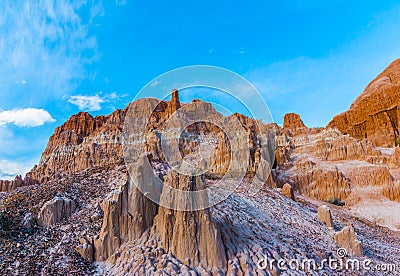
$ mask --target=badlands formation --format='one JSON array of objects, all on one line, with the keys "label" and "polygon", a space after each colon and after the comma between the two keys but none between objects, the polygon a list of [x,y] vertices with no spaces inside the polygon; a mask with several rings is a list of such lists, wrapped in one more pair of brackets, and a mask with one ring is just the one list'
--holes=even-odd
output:
[{"label": "badlands formation", "polygon": [[[133,102],[123,110],[117,110],[110,115],[93,117],[83,112],[74,115],[51,135],[39,163],[23,178],[19,177],[12,181],[0,181],[0,271],[2,275],[252,275],[392,275],[400,271],[384,273],[371,270],[336,269],[326,265],[320,269],[298,270],[278,264],[278,260],[314,260],[317,264],[327,258],[338,258],[338,248],[345,248],[349,257],[361,261],[370,260],[373,265],[400,264],[400,142],[399,137],[400,61],[396,60],[372,82],[346,112],[335,116],[326,128],[308,128],[296,113],[285,114],[283,127],[273,124],[263,124],[237,113],[225,118],[208,103],[197,100],[187,103],[180,103],[178,91],[174,90],[170,101],[143,99]],[[210,123],[200,122],[187,126],[179,139],[179,152],[187,162],[199,159],[209,167],[207,171],[194,177],[176,172],[167,161],[160,137],[164,126],[178,111],[183,116],[200,115],[221,122],[224,129]],[[170,202],[174,195],[166,186],[188,192],[197,192],[216,185],[227,172],[245,176],[229,197],[208,208],[190,211],[179,210],[155,203],[146,196],[149,192],[161,202]],[[127,166],[124,159],[124,128],[127,116],[145,126],[145,138],[130,156],[134,162]],[[255,177],[265,183],[257,193],[251,193]],[[154,111],[148,122],[143,116],[149,109]],[[212,198],[202,197],[201,201],[207,204]],[[194,203],[180,199],[185,207]],[[236,133],[233,141],[227,133]]]}]

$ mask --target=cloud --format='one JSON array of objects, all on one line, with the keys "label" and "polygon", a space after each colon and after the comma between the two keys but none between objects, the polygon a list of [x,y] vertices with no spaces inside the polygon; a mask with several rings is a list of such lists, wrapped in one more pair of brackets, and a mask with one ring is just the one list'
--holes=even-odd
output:
[{"label": "cloud", "polygon": [[71,96],[68,101],[72,104],[76,105],[80,110],[91,111],[97,111],[101,109],[101,104],[106,100],[102,99],[99,95],[92,96],[88,96],[78,95],[76,96]]},{"label": "cloud", "polygon": [[[86,74],[84,66],[97,59],[97,46],[96,37],[89,32],[95,24],[95,18],[104,14],[102,6],[97,0],[89,1],[80,0],[76,1],[29,1],[18,0],[14,1],[0,1],[0,76],[0,92],[3,102],[15,102],[19,100],[29,100],[36,103],[43,100],[42,95],[57,97],[68,91],[72,91],[78,81],[84,78]],[[83,8],[88,8],[89,12],[88,16],[81,16]]]},{"label": "cloud", "polygon": [[16,109],[4,111],[0,111],[0,125],[13,124],[20,127],[35,127],[40,126],[46,123],[56,122],[52,117],[46,110],[33,108],[26,108],[24,109]]},{"label": "cloud", "polygon": [[107,96],[110,100],[114,100],[119,99],[119,97],[116,92],[113,92],[108,95]]},{"label": "cloud", "polygon": [[33,167],[34,163],[33,161],[18,162],[14,162],[6,160],[0,160],[0,179],[3,180],[11,180],[15,178],[15,176],[19,175],[23,175],[27,172]]},{"label": "cloud", "polygon": [[153,81],[150,85],[151,87],[155,87],[160,84],[160,82],[156,80],[157,81]]},{"label": "cloud", "polygon": [[[68,97],[68,102],[72,104],[77,106],[80,110],[89,111],[98,111],[102,109],[102,103],[110,103],[105,107],[113,110],[115,107],[111,104],[116,103],[121,103],[122,99],[130,95],[126,94],[119,95],[116,91],[107,94],[102,92],[104,91],[100,91],[94,95],[77,95]],[[63,97],[64,99],[67,97]]]},{"label": "cloud", "polygon": [[126,4],[126,0],[117,0],[115,1],[116,5],[121,6],[125,5]]}]

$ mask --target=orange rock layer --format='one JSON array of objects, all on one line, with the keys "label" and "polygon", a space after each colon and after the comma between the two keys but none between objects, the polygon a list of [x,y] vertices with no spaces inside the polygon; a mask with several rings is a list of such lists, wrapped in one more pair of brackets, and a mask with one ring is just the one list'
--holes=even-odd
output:
[{"label": "orange rock layer", "polygon": [[352,104],[349,110],[334,117],[332,121],[327,126],[339,129],[342,133],[347,134],[359,139],[366,138],[378,146],[388,146],[392,147],[400,144],[399,124],[400,118],[400,58],[391,64],[368,85],[363,92]]}]

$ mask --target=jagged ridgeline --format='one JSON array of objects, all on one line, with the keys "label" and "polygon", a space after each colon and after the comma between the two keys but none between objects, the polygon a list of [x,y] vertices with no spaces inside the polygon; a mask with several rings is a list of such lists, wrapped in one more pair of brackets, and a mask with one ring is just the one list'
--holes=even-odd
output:
[{"label": "jagged ridgeline", "polygon": [[[274,141],[273,135],[270,141],[260,141],[262,136],[267,137],[277,126],[273,124],[264,125],[252,119],[237,113],[225,118],[213,108],[212,104],[196,100],[189,104],[181,104],[179,100],[178,91],[173,91],[171,101],[157,101],[157,105],[152,111],[151,119],[147,121],[140,117],[150,105],[145,102],[153,99],[142,99],[132,103],[123,110],[117,110],[110,115],[93,117],[89,114],[82,112],[72,116],[66,123],[56,129],[50,139],[38,165],[33,168],[27,175],[41,183],[53,179],[58,179],[66,175],[84,170],[93,167],[108,167],[123,164],[122,144],[123,140],[121,136],[123,131],[125,115],[130,110],[132,116],[146,128],[145,140],[138,152],[130,156],[133,160],[143,152],[151,153],[154,161],[166,162],[160,139],[165,123],[175,111],[182,107],[189,114],[195,112],[197,117],[206,114],[209,119],[215,117],[224,122],[223,128],[237,128],[240,121],[241,128],[233,130],[239,133],[238,137],[244,137],[245,141],[238,141],[237,144],[247,145],[250,154],[243,151],[242,156],[236,156],[235,160],[231,160],[231,146],[225,130],[218,126],[209,122],[196,122],[185,128],[179,140],[179,151],[175,154],[180,154],[189,159],[196,158],[196,153],[206,148],[200,146],[206,143],[213,148],[214,155],[210,157],[212,162],[206,174],[210,177],[220,177],[225,174],[229,166],[233,166],[237,172],[244,169],[237,164],[232,164],[247,154],[249,160],[248,173],[252,174],[256,172],[262,153],[265,160],[274,160],[274,156],[267,156],[274,151]],[[267,147],[263,152],[262,147]]]}]

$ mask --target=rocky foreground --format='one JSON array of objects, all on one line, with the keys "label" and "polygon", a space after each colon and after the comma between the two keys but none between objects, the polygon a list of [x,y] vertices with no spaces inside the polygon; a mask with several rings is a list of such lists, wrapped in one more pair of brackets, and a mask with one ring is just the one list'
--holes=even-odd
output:
[{"label": "rocky foreground", "polygon": [[[335,241],[335,234],[348,225],[353,225],[358,239],[362,244],[362,256],[354,257],[360,260],[371,259],[374,264],[398,263],[400,252],[400,232],[391,230],[353,215],[341,207],[325,203],[332,214],[333,227],[328,227],[317,214],[320,202],[295,194],[296,201],[288,198],[275,189],[266,187],[256,195],[248,195],[245,185],[222,203],[217,205],[210,210],[209,218],[194,217],[196,223],[208,222],[204,225],[215,225],[219,232],[218,237],[205,237],[204,241],[193,239],[199,235],[213,232],[195,231],[189,243],[198,241],[201,246],[215,246],[212,250],[199,248],[199,252],[207,254],[207,258],[199,254],[193,254],[191,261],[183,257],[192,255],[184,250],[196,248],[184,246],[185,241],[178,236],[184,233],[191,234],[188,225],[178,233],[179,227],[168,235],[163,212],[158,213],[154,226],[146,229],[137,239],[128,240],[119,246],[117,241],[103,244],[102,252],[110,245],[117,246],[117,250],[110,252],[108,258],[99,263],[91,263],[96,256],[90,242],[88,250],[82,250],[82,245],[87,245],[89,239],[104,237],[106,233],[118,233],[124,226],[120,216],[114,217],[105,206],[101,210],[101,202],[109,202],[108,192],[118,190],[126,184],[127,179],[124,167],[118,167],[111,171],[90,170],[72,175],[62,180],[33,186],[28,189],[18,189],[3,197],[1,249],[1,270],[4,275],[37,274],[50,275],[92,275],[97,274],[120,275],[174,275],[178,274],[249,275],[310,275],[302,271],[283,271],[278,269],[275,263],[272,269],[259,270],[257,264],[264,259],[303,259],[308,258],[320,261],[325,258],[334,257],[339,246]],[[40,227],[26,215],[30,212],[34,215],[45,202],[51,200],[55,194],[58,197],[72,199],[77,205],[73,213],[54,224],[47,227]],[[380,275],[373,272],[363,271],[341,272],[347,275]],[[325,268],[326,275],[339,275],[341,271],[336,271]],[[175,223],[191,223],[185,219]],[[164,244],[168,240],[169,251]],[[222,248],[216,250],[219,241]]]},{"label": "rocky foreground", "polygon": [[[274,124],[265,125],[239,114],[224,117],[209,104],[198,100],[180,104],[178,91],[173,91],[171,101],[139,100],[107,116],[92,117],[89,113],[78,113],[54,131],[39,163],[24,178],[18,177],[13,181],[0,181],[0,271],[2,275],[294,275],[396,275],[400,270],[400,151],[397,146],[399,118],[398,104],[400,62],[396,61],[369,85],[348,111],[334,118],[327,128],[308,128],[297,114],[286,114],[282,128]],[[186,162],[199,162],[210,168],[200,176],[192,177],[177,173],[167,161],[160,138],[165,133],[163,126],[173,119],[177,112],[189,117],[195,114],[220,122],[225,130],[210,123],[196,123],[185,128],[179,141],[179,151]],[[192,211],[182,211],[154,203],[145,195],[152,193],[160,201],[187,206],[195,203],[183,200],[170,201],[175,195],[165,185],[184,191],[198,191],[215,186],[228,171],[232,175],[244,173],[243,181],[228,198],[209,208]],[[137,146],[130,157],[134,162],[125,166],[123,138],[127,115],[141,124],[150,108],[154,112],[146,124],[145,141]],[[326,265],[318,269],[298,269],[287,264],[279,266],[279,260],[296,261],[312,260],[319,264],[326,258],[371,262],[371,270],[330,267]],[[253,194],[254,178],[263,181],[262,189]],[[385,267],[394,264],[385,272],[372,270],[378,266]],[[228,178],[224,182],[227,188],[237,183]],[[235,133],[235,140],[229,140],[228,132]],[[241,165],[243,160],[249,165],[243,170]],[[211,198],[199,197],[206,204]],[[345,250],[346,256],[339,256]]]}]

